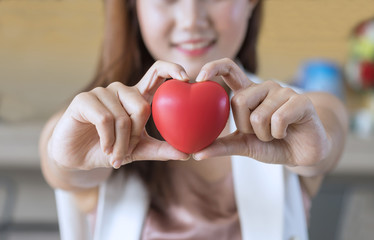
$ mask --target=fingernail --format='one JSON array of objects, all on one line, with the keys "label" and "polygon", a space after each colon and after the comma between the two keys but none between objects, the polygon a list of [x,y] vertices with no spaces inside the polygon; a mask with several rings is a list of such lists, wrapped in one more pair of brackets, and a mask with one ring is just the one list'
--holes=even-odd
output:
[{"label": "fingernail", "polygon": [[180,74],[182,78],[182,80],[188,80],[189,79],[186,73],[185,72],[181,72]]},{"label": "fingernail", "polygon": [[205,71],[201,71],[197,77],[196,80],[196,82],[203,82],[201,81],[205,80],[207,73]]},{"label": "fingernail", "polygon": [[113,163],[113,168],[118,169],[121,167],[121,161],[118,160]]},{"label": "fingernail", "polygon": [[104,152],[106,155],[110,155],[111,151],[111,148],[106,148],[105,147]]},{"label": "fingernail", "polygon": [[195,154],[192,154],[193,159],[195,159],[197,161],[203,160],[197,155]]},{"label": "fingernail", "polygon": [[190,159],[191,158],[191,154],[189,154],[186,158],[182,158],[179,160],[185,161]]}]

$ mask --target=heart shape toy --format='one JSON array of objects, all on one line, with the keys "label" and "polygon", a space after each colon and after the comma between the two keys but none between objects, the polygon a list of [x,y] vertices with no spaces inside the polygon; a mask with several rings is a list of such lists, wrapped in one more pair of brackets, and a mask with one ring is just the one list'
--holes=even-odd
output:
[{"label": "heart shape toy", "polygon": [[189,153],[193,153],[203,149],[212,143],[219,135],[225,127],[229,114],[230,108],[228,95],[222,86],[215,82],[211,81],[206,81],[198,83],[188,83],[173,79],[165,82],[158,88],[153,98],[152,109],[153,118],[156,126],[163,138],[171,145],[182,152]]}]

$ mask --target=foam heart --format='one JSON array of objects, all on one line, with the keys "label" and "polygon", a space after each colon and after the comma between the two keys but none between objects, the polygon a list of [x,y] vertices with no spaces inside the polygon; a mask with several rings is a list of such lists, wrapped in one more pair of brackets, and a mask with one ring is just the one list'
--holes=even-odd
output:
[{"label": "foam heart", "polygon": [[163,138],[171,145],[182,152],[189,153],[194,153],[210,145],[219,135],[225,127],[228,117],[230,108],[228,95],[222,86],[215,82],[211,81],[206,81],[198,83],[188,83],[177,80],[168,80],[158,88],[154,96],[152,106],[152,112],[155,124]]}]

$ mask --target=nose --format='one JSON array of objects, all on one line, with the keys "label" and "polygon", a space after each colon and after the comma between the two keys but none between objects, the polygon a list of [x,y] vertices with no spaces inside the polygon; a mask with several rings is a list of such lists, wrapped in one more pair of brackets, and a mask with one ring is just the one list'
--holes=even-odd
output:
[{"label": "nose", "polygon": [[204,1],[198,0],[184,0],[177,14],[178,23],[179,27],[180,27],[185,30],[195,30],[207,27],[208,25],[208,20],[207,16],[208,16],[207,6],[205,6]]}]

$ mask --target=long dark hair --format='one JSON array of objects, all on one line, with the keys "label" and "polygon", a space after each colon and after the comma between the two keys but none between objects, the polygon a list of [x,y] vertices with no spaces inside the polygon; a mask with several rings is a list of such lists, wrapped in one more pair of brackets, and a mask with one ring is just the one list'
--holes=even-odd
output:
[{"label": "long dark hair", "polygon": [[[111,83],[116,81],[121,82],[129,86],[135,85],[141,78],[154,62],[154,60],[145,46],[141,36],[136,13],[135,0],[104,0],[105,12],[105,18],[104,35],[100,60],[95,77],[85,90],[90,90],[96,87],[101,86],[105,87]],[[138,173],[147,185],[156,205],[162,204],[170,195],[168,185],[172,181],[168,181],[167,166],[164,162],[152,161],[143,161],[139,162],[134,162],[123,167],[126,171],[130,171]],[[246,70],[256,74],[257,66],[257,43],[262,15],[262,0],[260,0],[253,11],[249,20],[247,32],[242,46],[237,55],[237,57]],[[150,135],[157,138],[161,138],[153,124],[152,118],[145,127]]]}]

